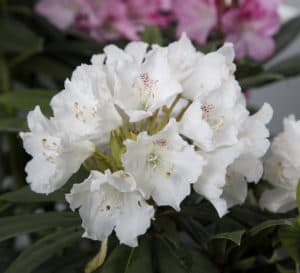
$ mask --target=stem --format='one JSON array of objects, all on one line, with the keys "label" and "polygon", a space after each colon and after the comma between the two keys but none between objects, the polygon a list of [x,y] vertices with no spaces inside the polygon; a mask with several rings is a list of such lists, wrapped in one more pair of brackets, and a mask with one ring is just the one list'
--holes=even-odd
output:
[{"label": "stem", "polygon": [[157,109],[151,117],[150,117],[148,122],[147,123],[147,130],[150,135],[152,131],[152,129],[153,129],[159,113],[159,109]]},{"label": "stem", "polygon": [[177,114],[176,121],[178,121],[179,122],[182,118],[189,107],[192,103],[190,100],[189,102],[181,111],[178,115]]},{"label": "stem", "polygon": [[182,96],[178,95],[176,97],[169,108],[165,111],[164,115],[161,121],[158,125],[156,129],[155,128],[154,133],[158,132],[159,131],[164,128],[167,123],[169,122],[170,116],[170,115],[174,109],[176,105],[179,101],[181,97]]},{"label": "stem", "polygon": [[298,264],[296,264],[296,273],[300,273],[300,265]]},{"label": "stem", "polygon": [[134,253],[135,248],[132,248],[130,252],[130,253],[126,266],[124,273],[128,273],[129,267],[130,264]]},{"label": "stem", "polygon": [[97,255],[86,265],[84,273],[90,273],[94,271],[100,267],[104,263],[107,253],[108,243],[108,239],[105,239],[101,244],[100,250],[99,251]]},{"label": "stem", "polygon": [[95,156],[99,158],[99,159],[104,161],[109,167],[111,170],[112,171],[117,171],[118,169],[115,162],[114,163],[114,159],[106,155],[101,151],[97,149],[94,154],[95,154]]}]

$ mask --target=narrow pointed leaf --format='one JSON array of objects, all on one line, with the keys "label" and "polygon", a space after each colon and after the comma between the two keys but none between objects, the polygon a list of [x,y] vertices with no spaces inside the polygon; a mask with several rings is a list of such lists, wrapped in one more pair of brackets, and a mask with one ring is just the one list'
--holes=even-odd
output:
[{"label": "narrow pointed leaf", "polygon": [[295,226],[293,227],[284,227],[279,230],[279,237],[283,245],[287,250],[290,256],[294,259],[295,263],[300,264],[300,228]]},{"label": "narrow pointed leaf", "polygon": [[267,229],[282,226],[291,226],[295,224],[295,220],[293,219],[277,219],[275,220],[269,220],[262,223],[256,226],[249,230],[249,234],[252,236],[254,236],[263,231]]},{"label": "narrow pointed leaf", "polygon": [[283,50],[289,45],[296,39],[300,32],[300,16],[290,20],[282,26],[280,30],[275,36],[276,48],[275,55],[279,53]]},{"label": "narrow pointed leaf", "polygon": [[276,63],[268,69],[268,72],[271,73],[279,74],[286,78],[291,77],[299,76],[300,74],[300,55],[294,55],[296,56],[292,56],[278,63]]},{"label": "narrow pointed leaf", "polygon": [[64,229],[57,232],[49,235],[43,238],[32,245],[20,254],[18,257],[9,267],[4,273],[30,273],[37,268],[46,261],[52,257],[63,249],[75,243],[80,239],[82,234],[82,230],[76,230],[74,228],[70,229]]},{"label": "narrow pointed leaf", "polygon": [[13,118],[0,118],[0,132],[18,133],[18,132],[27,130],[27,124],[25,119],[23,118],[11,117]]},{"label": "narrow pointed leaf", "polygon": [[245,233],[245,230],[239,230],[237,231],[231,232],[218,234],[211,237],[211,240],[219,239],[223,239],[232,241],[233,242],[237,245],[240,245],[241,243],[242,238]]},{"label": "narrow pointed leaf", "polygon": [[257,75],[248,77],[249,78],[244,78],[239,81],[242,88],[244,90],[251,88],[265,86],[263,85],[269,84],[274,82],[279,81],[284,79],[284,76],[279,73],[281,72],[275,71],[271,71],[267,72],[264,72]]},{"label": "narrow pointed leaf", "polygon": [[48,90],[42,90],[32,89],[30,90],[17,90],[4,94],[0,95],[0,104],[18,110],[22,110],[26,111],[33,110],[33,109],[36,105],[40,105],[41,109],[48,114],[50,114],[51,110],[49,104],[52,97],[56,92]]},{"label": "narrow pointed leaf", "polygon": [[67,212],[49,212],[51,213],[39,214],[32,214],[28,215],[14,216],[2,217],[0,220],[0,241],[2,241],[16,236],[21,234],[39,231],[41,230],[45,230],[53,228],[61,227],[80,226],[80,219],[76,214]]},{"label": "narrow pointed leaf", "polygon": [[145,238],[141,239],[139,245],[139,246],[133,249],[129,247],[122,245],[117,246],[112,252],[107,259],[103,266],[94,273],[113,273],[117,272],[124,273],[141,273],[139,272],[148,273],[152,273],[152,265],[150,249],[149,241]]},{"label": "narrow pointed leaf", "polygon": [[27,186],[17,190],[0,195],[0,200],[6,201],[14,203],[33,203],[46,202],[65,201],[65,196],[64,198],[65,193],[64,189],[55,192],[48,195],[36,193],[32,191],[31,190],[29,186]]},{"label": "narrow pointed leaf", "polygon": [[13,19],[9,18],[5,18],[3,17],[0,21],[0,51],[12,53],[20,52],[25,51],[38,52],[42,50],[43,46],[43,40],[35,34],[26,26],[22,23]]},{"label": "narrow pointed leaf", "polygon": [[300,180],[299,180],[297,188],[297,204],[299,213],[300,215]]}]

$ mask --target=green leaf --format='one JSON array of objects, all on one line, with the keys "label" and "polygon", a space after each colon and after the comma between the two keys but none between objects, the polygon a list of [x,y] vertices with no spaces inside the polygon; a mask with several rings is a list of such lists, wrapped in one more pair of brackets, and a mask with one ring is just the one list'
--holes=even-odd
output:
[{"label": "green leaf", "polygon": [[279,53],[283,50],[288,46],[296,39],[300,32],[300,17],[297,17],[290,20],[282,26],[280,30],[275,36],[276,48],[275,55]]},{"label": "green leaf", "polygon": [[262,223],[256,226],[249,230],[249,234],[252,236],[254,236],[263,231],[270,228],[281,226],[293,226],[295,223],[295,219],[278,219],[274,220],[269,220]]},{"label": "green leaf", "polygon": [[165,217],[158,217],[154,223],[155,228],[157,232],[158,232],[160,236],[170,243],[176,248],[178,248],[180,244],[180,238],[176,225],[171,217],[163,216]]},{"label": "green leaf", "polygon": [[176,253],[176,250],[170,247],[162,240],[156,240],[155,247],[155,252],[158,268],[158,272],[163,273],[186,273],[188,272],[185,263],[184,259],[180,257],[179,253]]},{"label": "green leaf", "polygon": [[0,200],[16,203],[30,203],[49,202],[64,201],[65,199],[64,195],[66,191],[63,190],[57,191],[48,195],[36,193],[32,191],[31,190],[29,186],[27,186],[17,190],[0,195]]},{"label": "green leaf", "polygon": [[297,188],[297,204],[299,213],[300,215],[300,180],[299,180]]},{"label": "green leaf", "polygon": [[282,266],[278,264],[276,265],[276,269],[277,269],[279,273],[295,273],[295,270],[289,269],[287,269]]},{"label": "green leaf", "polygon": [[118,272],[123,273],[125,269],[127,264],[128,258],[130,255],[130,248],[126,246],[122,245],[118,245],[112,252],[108,257],[106,261],[102,267],[98,270],[95,272],[112,273]]},{"label": "green leaf", "polygon": [[162,45],[162,41],[163,41],[161,33],[159,28],[155,26],[147,26],[144,31],[141,35],[141,40],[150,44],[155,44]]},{"label": "green leaf", "polygon": [[73,244],[79,240],[82,234],[82,230],[77,230],[77,231],[73,228],[69,229],[64,229],[53,234],[53,233],[43,238],[32,245],[24,251],[18,257],[9,267],[4,273],[30,273],[50,258],[52,257],[64,248],[65,248]]},{"label": "green leaf", "polygon": [[294,260],[297,264],[300,264],[300,227],[290,226],[288,227],[284,227],[279,230],[279,237],[283,245],[287,250],[289,254]]},{"label": "green leaf", "polygon": [[59,227],[63,227],[76,226],[80,225],[80,219],[76,214],[67,212],[50,212],[50,213],[13,216],[4,217],[0,219],[0,241],[2,241],[16,236],[20,234],[34,232],[42,230],[54,228]]},{"label": "green leaf", "polygon": [[43,194],[36,193],[31,190],[29,186],[26,186],[18,190],[17,190],[0,195],[0,200],[6,201],[14,203],[33,203],[54,202],[65,201],[65,194],[69,192],[71,188],[74,183],[78,183],[82,181],[88,176],[88,171],[87,173],[85,169],[81,168],[78,172],[73,175],[62,188],[54,192],[47,195]]},{"label": "green leaf", "polygon": [[49,76],[52,80],[56,80],[63,81],[72,74],[72,68],[63,63],[53,59],[54,58],[48,58],[44,56],[37,56],[23,63],[19,68],[22,72],[27,72],[25,73],[32,72],[38,74],[43,74]]},{"label": "green leaf", "polygon": [[192,250],[189,255],[191,255],[192,259],[192,264],[189,273],[219,273],[219,271],[211,261],[206,257],[198,250]]},{"label": "green leaf", "polygon": [[269,84],[278,81],[285,79],[283,78],[285,77],[278,72],[270,71],[268,72],[264,72],[257,75],[246,78],[244,78],[239,81],[242,88],[244,90],[251,88],[265,86],[263,85]]},{"label": "green leaf", "polygon": [[38,52],[42,50],[43,46],[43,40],[35,34],[22,23],[10,18],[2,18],[0,21],[0,51],[5,52],[14,53],[18,53],[23,51]]},{"label": "green leaf", "polygon": [[95,272],[112,273],[118,272],[121,273],[137,273],[141,272],[146,273],[152,273],[152,264],[150,247],[150,243],[147,237],[145,237],[140,240],[138,247],[134,248],[130,248],[123,245],[120,245],[115,248],[107,259],[103,266]]},{"label": "green leaf", "polygon": [[245,230],[238,230],[238,231],[223,233],[215,235],[210,238],[212,240],[218,239],[222,239],[229,240],[233,242],[237,245],[240,246],[242,238],[245,233]]},{"label": "green leaf", "polygon": [[51,114],[51,110],[49,104],[51,99],[55,94],[56,92],[48,90],[40,90],[30,89],[28,90],[17,90],[7,93],[0,95],[0,104],[4,105],[8,107],[12,107],[13,109],[20,110],[28,111],[33,109],[36,105],[39,105],[43,111],[47,113],[47,114]]},{"label": "green leaf", "polygon": [[127,260],[127,264],[124,273],[135,273],[139,272],[148,273],[152,273],[152,264],[150,246],[150,242],[145,238],[140,241],[140,242],[138,247],[133,249],[132,256]]},{"label": "green leaf", "polygon": [[10,118],[0,118],[0,132],[8,132],[17,133],[21,131],[26,131],[27,129],[27,124],[26,120],[22,118],[17,118],[14,117]]},{"label": "green leaf", "polygon": [[292,77],[299,76],[300,74],[300,55],[297,55],[290,57],[278,63],[276,63],[269,68],[268,67],[268,72],[271,73],[279,74],[285,77]]}]

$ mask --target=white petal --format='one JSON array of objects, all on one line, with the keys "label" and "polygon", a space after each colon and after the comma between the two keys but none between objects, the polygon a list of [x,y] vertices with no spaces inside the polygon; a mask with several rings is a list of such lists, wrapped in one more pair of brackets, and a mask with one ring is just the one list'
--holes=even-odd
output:
[{"label": "white petal", "polygon": [[231,172],[230,171],[228,175],[227,173],[227,182],[224,188],[223,192],[222,197],[226,202],[228,208],[238,204],[242,204],[245,202],[247,195],[247,189],[248,191],[247,182],[242,175],[237,173]]},{"label": "white petal", "polygon": [[189,107],[182,118],[180,122],[179,127],[180,133],[194,141],[195,145],[206,150],[211,150],[213,144],[212,143],[213,132],[209,126],[202,118],[202,112],[201,108],[202,104],[201,104],[200,100],[195,100]]},{"label": "white petal", "polygon": [[[126,175],[122,171],[111,174],[109,170],[104,174],[97,171],[92,171],[89,177],[83,183],[73,185],[71,193],[66,195],[66,198],[73,210],[79,207],[79,212],[82,219],[82,225],[86,231],[83,236],[94,240],[98,240],[102,241],[108,237],[114,229],[121,243],[123,243],[133,247],[137,245],[137,236],[144,234],[149,227],[154,213],[154,208],[145,202],[139,192],[129,190],[135,185],[132,185],[132,177]],[[122,185],[123,182],[128,185]]]},{"label": "white petal", "polygon": [[152,197],[158,205],[168,205],[173,207],[178,210],[181,202],[190,192],[190,184],[195,183],[201,173],[205,162],[201,156],[195,152],[193,146],[189,145],[179,136],[178,132],[177,123],[172,118],[169,124],[163,130],[152,136],[147,135],[145,132],[139,134],[136,141],[124,141],[128,151],[123,155],[122,160],[125,171],[129,172],[134,176],[137,183],[137,188],[144,194],[146,198]]},{"label": "white petal", "polygon": [[279,189],[268,190],[264,192],[261,198],[260,202],[260,206],[263,208],[275,213],[284,213],[295,208],[296,208],[296,196],[295,192],[292,192],[281,189],[277,188]]},{"label": "white petal", "polygon": [[136,193],[131,193],[129,194],[124,194],[124,204],[126,205],[122,211],[122,212],[117,220],[115,231],[121,243],[123,243],[132,247],[137,247],[137,237],[145,233],[150,226],[152,217],[154,216],[154,208],[146,203],[142,198],[140,194]]}]

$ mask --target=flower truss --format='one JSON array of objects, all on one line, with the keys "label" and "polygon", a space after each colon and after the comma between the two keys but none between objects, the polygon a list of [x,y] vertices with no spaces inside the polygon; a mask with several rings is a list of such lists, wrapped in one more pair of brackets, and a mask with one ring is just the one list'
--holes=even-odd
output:
[{"label": "flower truss", "polygon": [[299,147],[300,129],[300,121],[296,121],[294,116],[291,115],[284,120],[284,131],[277,136],[275,138],[271,146],[271,154],[265,163],[265,171],[264,178],[273,185],[273,189],[269,189],[264,192],[261,198],[260,203],[261,207],[269,210],[273,212],[286,212],[296,207],[296,197],[297,187],[300,177],[300,151]]},{"label": "flower truss", "polygon": [[[44,116],[38,107],[28,115],[29,132],[21,133],[25,149],[33,157],[26,167],[27,180],[33,191],[48,194],[63,186],[71,176],[83,165],[90,171],[89,177],[79,184],[75,184],[66,198],[73,210],[78,208],[85,231],[84,236],[96,240],[105,240],[114,230],[121,243],[136,247],[138,236],[145,233],[150,226],[158,206],[170,206],[179,212],[181,203],[193,190],[211,202],[221,217],[225,214],[231,206],[242,203],[246,200],[248,182],[258,182],[263,172],[261,158],[269,147],[267,124],[272,116],[272,108],[266,103],[255,115],[250,115],[246,108],[245,101],[234,75],[235,70],[233,45],[227,44],[215,52],[205,55],[194,48],[190,40],[184,34],[180,39],[167,47],[151,46],[142,42],[131,42],[123,50],[113,45],[105,46],[103,54],[93,56],[91,65],[80,65],[65,83],[65,89],[52,98],[51,105],[54,115],[49,119]],[[282,164],[288,161],[283,157]]]},{"label": "flower truss", "polygon": [[279,9],[285,0],[187,0],[105,0],[98,1],[85,0],[38,0],[34,10],[40,15],[46,18],[54,25],[62,30],[72,28],[87,34],[95,40],[100,42],[124,39],[133,40],[138,40],[140,35],[144,30],[146,26],[152,25],[165,29],[175,27],[174,32],[179,38],[184,31],[196,44],[202,45],[212,38],[220,36],[226,41],[235,44],[237,59],[249,56],[255,60],[261,61],[271,57],[275,49],[275,44],[273,37],[279,30],[281,23]]}]

